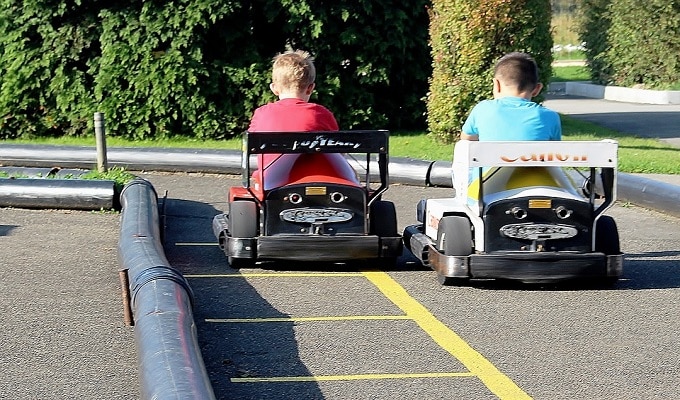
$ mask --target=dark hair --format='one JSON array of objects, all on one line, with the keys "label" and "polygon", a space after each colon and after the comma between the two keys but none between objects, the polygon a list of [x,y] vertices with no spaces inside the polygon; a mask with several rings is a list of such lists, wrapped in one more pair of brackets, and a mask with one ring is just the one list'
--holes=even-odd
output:
[{"label": "dark hair", "polygon": [[539,81],[539,74],[537,65],[534,59],[528,54],[520,52],[511,52],[500,58],[495,67],[494,73],[494,77],[502,81],[504,84],[514,86],[521,92],[534,89]]}]

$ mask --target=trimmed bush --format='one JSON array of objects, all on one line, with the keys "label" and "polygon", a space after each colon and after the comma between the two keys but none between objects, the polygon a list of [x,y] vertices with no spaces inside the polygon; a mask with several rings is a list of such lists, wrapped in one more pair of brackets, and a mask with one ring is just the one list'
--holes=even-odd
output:
[{"label": "trimmed bush", "polygon": [[[473,0],[434,0],[430,15],[430,28],[433,69],[427,101],[429,131],[443,142],[450,143],[458,139],[463,124],[472,107],[478,102],[493,97],[491,80],[495,62],[503,55],[512,51],[521,51],[529,53],[535,58],[540,69],[540,78],[546,87],[551,75],[552,49],[552,38],[550,29],[551,11],[550,0],[492,0],[481,2]],[[535,101],[542,101],[542,94]]]},{"label": "trimmed bush", "polygon": [[615,85],[632,87],[638,85],[648,89],[665,89],[671,86],[680,84],[680,1],[654,0],[643,1],[623,0],[613,0],[609,10],[609,17],[611,24],[608,34],[611,46],[606,52],[606,58],[611,66],[612,74],[611,80]]},{"label": "trimmed bush", "polygon": [[586,55],[593,83],[610,84],[629,87],[639,86],[650,89],[667,89],[680,87],[680,0],[668,1],[654,0],[642,2],[631,0],[584,0],[581,6],[580,13],[579,33],[587,48]]},{"label": "trimmed bush", "polygon": [[612,0],[582,0],[579,10],[578,27],[579,36],[582,42],[586,43],[585,52],[586,56],[586,60],[592,81],[594,83],[604,84],[610,81],[612,72],[605,53],[610,46],[609,41],[609,30],[611,23],[607,10]]},{"label": "trimmed bush", "polygon": [[302,48],[315,54],[318,74],[317,90],[312,98],[333,110],[342,128],[424,129],[425,96],[430,68],[428,42],[426,0],[416,0],[406,4],[385,0],[362,0],[349,3],[278,0],[267,0],[256,2],[202,0],[134,1],[87,0],[42,2],[27,0],[20,6],[15,2],[0,2],[0,68],[0,138],[54,135],[92,135],[94,112],[105,113],[108,134],[141,139],[165,138],[177,135],[217,139],[241,133],[246,129],[254,108],[275,98],[269,91],[271,58],[289,48]]}]

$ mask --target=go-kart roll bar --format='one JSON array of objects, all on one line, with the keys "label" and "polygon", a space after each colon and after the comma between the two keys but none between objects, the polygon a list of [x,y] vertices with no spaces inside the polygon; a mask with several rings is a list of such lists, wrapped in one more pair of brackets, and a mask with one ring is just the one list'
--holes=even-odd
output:
[{"label": "go-kart roll bar", "polygon": [[[369,202],[384,192],[388,186],[388,164],[389,130],[345,130],[339,131],[285,132],[244,132],[243,136],[242,169],[242,185],[250,191],[251,167],[250,156],[265,154],[293,154],[316,153],[366,153],[368,162],[372,153],[378,154],[378,164],[380,180],[380,187],[376,190],[371,192]],[[369,183],[370,163],[367,162],[366,181],[367,187]]]},{"label": "go-kart roll bar", "polygon": [[[618,143],[612,140],[590,141],[545,141],[523,142],[481,142],[464,140],[457,143],[454,149],[454,157],[452,167],[456,192],[467,193],[468,182],[466,178],[471,168],[476,168],[476,177],[480,182],[477,195],[479,216],[484,208],[483,167],[559,167],[590,168],[590,181],[595,182],[595,169],[600,167],[605,200],[595,211],[597,216],[607,210],[616,199],[616,175],[618,152]],[[589,195],[591,204],[594,204],[594,190]]]}]

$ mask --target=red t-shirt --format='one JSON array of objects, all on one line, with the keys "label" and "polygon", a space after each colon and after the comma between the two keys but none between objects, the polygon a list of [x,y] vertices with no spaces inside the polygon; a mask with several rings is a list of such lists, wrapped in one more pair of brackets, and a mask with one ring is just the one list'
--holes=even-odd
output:
[{"label": "red t-shirt", "polygon": [[[333,114],[324,106],[314,103],[306,102],[300,99],[294,98],[286,98],[262,106],[256,109],[252,117],[248,131],[257,132],[277,132],[330,131],[335,131],[339,130],[338,124]],[[258,158],[258,164],[267,166],[279,156],[275,154],[266,154]]]},{"label": "red t-shirt", "polygon": [[318,104],[308,102],[295,98],[288,98],[267,104],[256,109],[251,120],[249,130],[254,132],[273,131],[334,131],[339,129],[334,116],[328,109]]}]

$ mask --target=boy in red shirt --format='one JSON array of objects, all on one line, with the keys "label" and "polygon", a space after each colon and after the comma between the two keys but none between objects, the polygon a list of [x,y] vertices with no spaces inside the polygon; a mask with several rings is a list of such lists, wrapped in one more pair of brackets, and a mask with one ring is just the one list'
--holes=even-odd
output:
[{"label": "boy in red shirt", "polygon": [[[307,51],[297,50],[279,54],[273,59],[271,91],[280,99],[262,106],[256,109],[252,117],[248,131],[253,132],[291,132],[314,131],[335,131],[339,130],[338,124],[332,112],[323,106],[309,101],[315,86],[316,71],[313,62],[313,58]],[[261,170],[266,170],[272,167],[280,172],[289,171],[300,155],[290,154],[265,154],[257,157],[259,170],[254,173],[257,188]],[[321,155],[307,155],[306,164],[319,166],[329,163],[340,165],[347,164],[345,173],[355,175],[342,155],[337,153],[330,153]]]},{"label": "boy in red shirt", "polygon": [[264,105],[255,110],[250,123],[249,131],[331,131],[338,130],[338,125],[332,113],[326,107],[308,101],[315,87],[316,72],[312,57],[307,51],[297,50],[283,53],[276,56],[273,62],[271,90],[280,100]]}]

